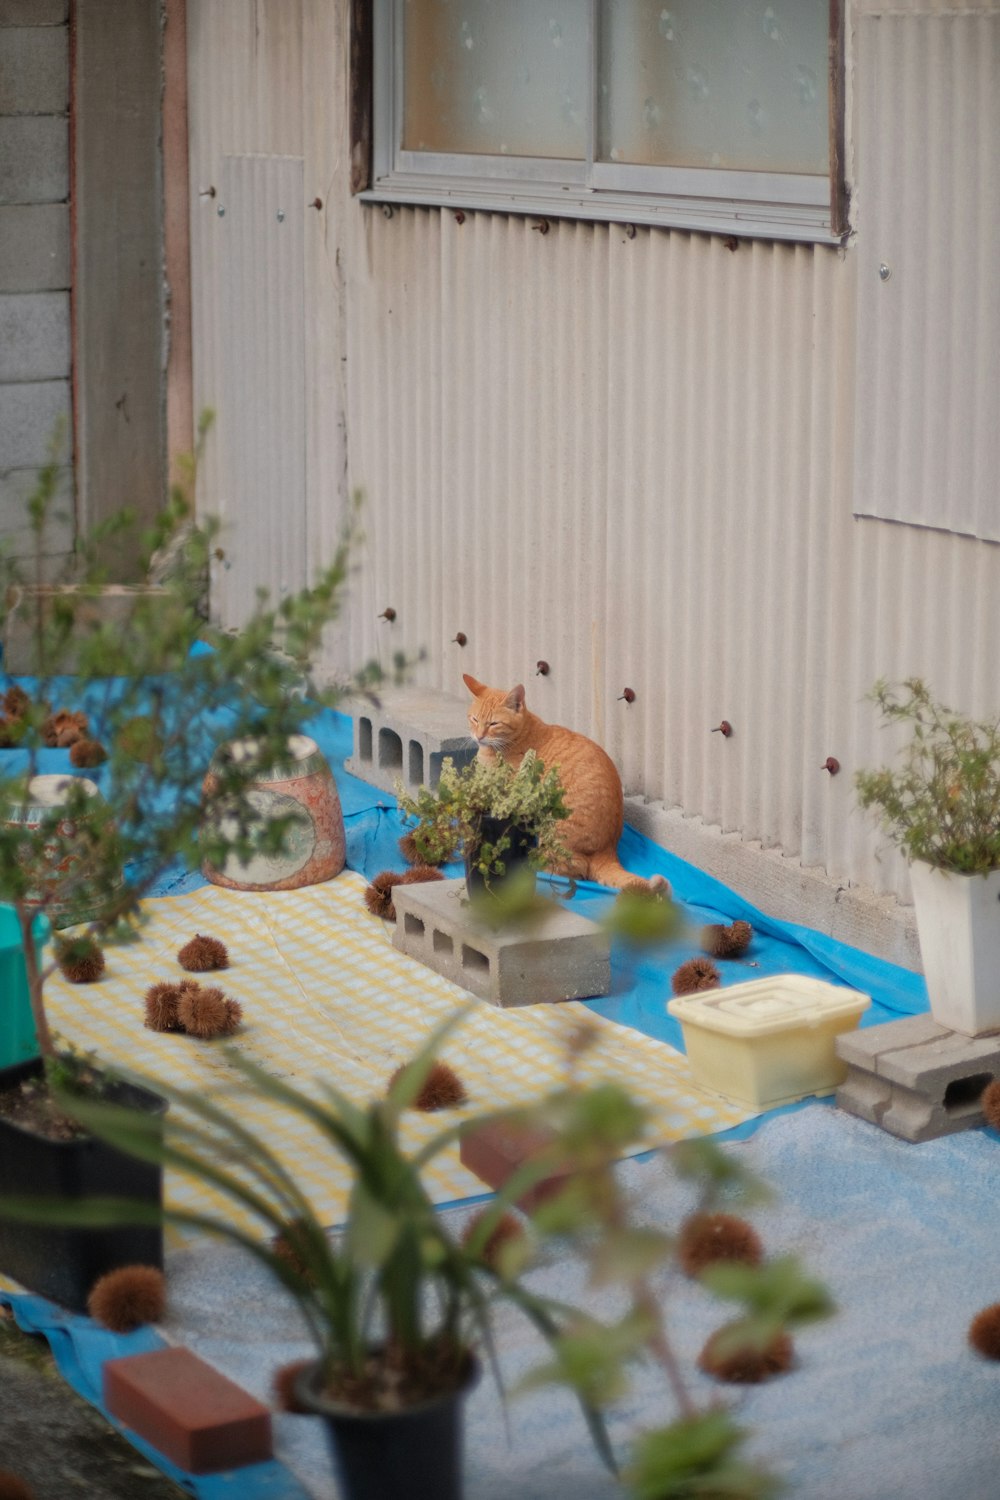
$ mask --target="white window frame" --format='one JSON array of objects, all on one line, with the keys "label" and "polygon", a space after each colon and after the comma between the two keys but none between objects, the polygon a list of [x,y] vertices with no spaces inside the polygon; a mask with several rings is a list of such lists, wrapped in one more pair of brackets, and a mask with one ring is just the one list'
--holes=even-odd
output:
[{"label": "white window frame", "polygon": [[[421,204],[661,226],[728,234],[839,244],[847,227],[837,222],[842,195],[837,179],[842,153],[836,145],[842,125],[841,83],[840,0],[830,0],[830,171],[817,175],[632,165],[586,160],[416,152],[402,149],[403,56],[401,44],[405,0],[372,0],[373,42],[373,150],[369,186],[358,195],[369,202]],[[588,105],[587,134],[591,154],[595,137],[596,41],[599,0],[590,0],[588,23],[592,84]]]}]

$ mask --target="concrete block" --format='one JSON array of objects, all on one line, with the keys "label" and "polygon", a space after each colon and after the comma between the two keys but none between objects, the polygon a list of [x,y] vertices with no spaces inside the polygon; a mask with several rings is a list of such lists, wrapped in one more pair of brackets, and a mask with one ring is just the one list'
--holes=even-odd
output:
[{"label": "concrete block", "polygon": [[68,203],[0,206],[0,292],[37,292],[69,289],[71,271]]},{"label": "concrete block", "polygon": [[171,1347],[107,1361],[103,1367],[103,1396],[108,1412],[187,1473],[216,1472],[270,1459],[272,1452],[270,1410],[188,1349]]},{"label": "concrete block", "polygon": [[396,947],[462,987],[502,1008],[606,995],[610,990],[610,938],[594,923],[553,903],[544,916],[494,929],[473,914],[466,895],[464,879],[423,884],[393,887],[393,899],[397,916],[393,942]]},{"label": "concrete block", "polygon": [[69,9],[69,0],[0,0],[0,27],[39,26],[61,25],[67,21]]},{"label": "concrete block", "polygon": [[0,113],[7,115],[36,115],[61,114],[67,112],[69,97],[69,36],[67,26],[6,27],[0,52]]},{"label": "concrete block", "polygon": [[71,454],[71,407],[70,384],[68,380],[0,384],[0,468],[23,469],[41,466],[54,457],[58,463],[68,464]]},{"label": "concrete block", "polygon": [[[460,1158],[464,1166],[494,1190],[499,1190],[520,1167],[539,1155],[553,1140],[551,1133],[506,1122],[491,1122],[471,1129],[461,1137]],[[555,1169],[515,1200],[517,1206],[526,1214],[560,1191],[569,1175],[568,1170]]]},{"label": "concrete block", "polygon": [[450,756],[458,767],[472,761],[477,749],[469,734],[465,699],[431,690],[409,688],[380,690],[378,706],[365,700],[353,699],[343,706],[354,720],[354,748],[344,767],[352,774],[392,794],[399,779],[409,792],[422,786],[437,787],[443,757]]},{"label": "concrete block", "polygon": [[28,204],[66,201],[69,194],[69,125],[65,116],[0,116],[0,204]]},{"label": "concrete block", "polygon": [[69,376],[71,368],[70,302],[68,290],[32,293],[0,293],[0,381],[43,381]]},{"label": "concrete block", "polygon": [[1000,1074],[1000,1036],[971,1038],[939,1026],[929,1015],[920,1015],[846,1034],[836,1040],[837,1053],[848,1065],[848,1073],[836,1096],[838,1106],[913,1143],[936,1138],[983,1123],[980,1099],[985,1086]]}]

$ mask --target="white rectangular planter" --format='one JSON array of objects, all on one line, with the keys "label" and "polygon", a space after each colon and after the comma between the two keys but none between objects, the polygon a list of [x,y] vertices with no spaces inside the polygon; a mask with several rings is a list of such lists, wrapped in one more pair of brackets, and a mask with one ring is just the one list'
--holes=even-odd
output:
[{"label": "white rectangular planter", "polygon": [[941,870],[919,861],[909,866],[920,946],[932,1016],[939,1024],[955,1032],[975,1037],[1000,1030],[1000,869],[984,875],[969,875]]}]

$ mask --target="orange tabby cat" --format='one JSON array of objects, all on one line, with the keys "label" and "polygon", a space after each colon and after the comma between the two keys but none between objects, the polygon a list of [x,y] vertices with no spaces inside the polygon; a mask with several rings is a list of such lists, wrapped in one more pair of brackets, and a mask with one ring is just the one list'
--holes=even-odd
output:
[{"label": "orange tabby cat", "polygon": [[648,881],[629,873],[619,862],[616,848],[624,826],[624,801],[620,777],[612,760],[597,743],[576,731],[546,723],[526,708],[524,686],[519,684],[508,692],[487,687],[466,673],[462,678],[475,700],[469,710],[470,731],[478,746],[478,758],[492,763],[498,756],[516,770],[527,751],[532,748],[547,768],[557,768],[571,815],[558,829],[559,838],[570,852],[571,859],[556,872],[618,888],[636,883],[668,895],[670,886],[659,874]]}]

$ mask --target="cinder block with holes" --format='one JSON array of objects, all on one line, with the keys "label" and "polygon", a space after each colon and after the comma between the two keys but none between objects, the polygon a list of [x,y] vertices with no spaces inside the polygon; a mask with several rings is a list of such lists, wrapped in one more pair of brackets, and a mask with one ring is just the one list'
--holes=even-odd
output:
[{"label": "cinder block with holes", "polygon": [[986,1085],[1000,1075],[1000,1035],[973,1038],[945,1029],[926,1014],[842,1034],[836,1040],[836,1052],[848,1066],[847,1077],[835,1094],[838,1106],[904,1139],[918,1143],[982,1124],[981,1096]]},{"label": "cinder block with holes", "polygon": [[449,755],[459,768],[475,757],[476,747],[470,736],[466,711],[467,699],[429,690],[407,688],[379,690],[377,705],[366,699],[353,699],[345,705],[354,722],[353,752],[345,767],[352,774],[390,793],[395,793],[397,779],[411,792],[423,785],[433,788],[438,784],[443,759]]},{"label": "cinder block with holes", "polygon": [[464,879],[407,886],[395,885],[392,894],[397,916],[393,942],[396,947],[476,995],[502,1008],[606,995],[610,990],[610,939],[594,922],[554,904],[543,916],[494,929],[475,917],[467,901]]}]

